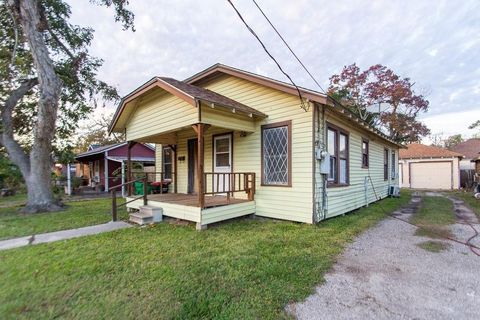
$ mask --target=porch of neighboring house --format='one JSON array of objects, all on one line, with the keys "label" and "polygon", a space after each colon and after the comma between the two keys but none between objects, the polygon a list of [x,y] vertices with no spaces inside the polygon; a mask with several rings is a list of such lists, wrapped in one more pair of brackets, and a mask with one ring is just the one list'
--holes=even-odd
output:
[{"label": "porch of neighboring house", "polygon": [[[126,182],[111,189],[112,195],[112,214],[117,206],[114,199],[122,187],[127,189],[126,204],[127,208],[134,210],[133,215],[142,221],[147,223],[152,221],[151,213],[153,208],[160,209],[163,216],[195,222],[199,230],[204,229],[209,224],[255,213],[255,202],[254,198],[256,182],[256,172],[234,172],[233,167],[233,130],[200,123],[165,134],[160,134],[143,141],[162,145],[161,160],[157,154],[157,166],[155,172],[149,172],[142,176],[133,174],[128,168],[131,160],[127,156],[126,165],[128,178]],[[205,163],[211,164],[211,170],[205,170]],[[129,149],[137,142],[131,141],[128,145]]]},{"label": "porch of neighboring house", "polygon": [[[98,154],[86,157],[77,157],[75,175],[78,178],[82,179],[81,190],[82,193],[87,193],[91,192],[96,193],[107,192],[112,187],[120,185],[126,181],[126,175],[127,157],[123,156],[112,156],[101,154]],[[132,173],[136,175],[143,175],[147,172],[154,171],[154,159],[146,157],[131,157],[130,162],[133,167]],[[122,197],[127,195],[125,186],[122,189]]]}]

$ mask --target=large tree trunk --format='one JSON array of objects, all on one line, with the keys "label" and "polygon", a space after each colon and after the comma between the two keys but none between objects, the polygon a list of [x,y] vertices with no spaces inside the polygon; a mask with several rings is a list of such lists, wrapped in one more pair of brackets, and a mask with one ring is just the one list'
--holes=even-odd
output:
[{"label": "large tree trunk", "polygon": [[45,42],[43,34],[48,27],[48,22],[45,17],[40,1],[32,0],[8,0],[8,4],[16,14],[21,25],[30,48],[37,73],[40,96],[38,102],[38,114],[34,129],[34,139],[29,158],[24,154],[19,154],[18,145],[13,139],[13,134],[3,134],[2,140],[13,162],[19,166],[27,184],[28,199],[25,211],[30,213],[44,211],[52,211],[62,209],[54,198],[51,185],[51,161],[52,143],[55,133],[55,123],[57,118],[58,102],[61,92],[62,84],[56,73]]}]

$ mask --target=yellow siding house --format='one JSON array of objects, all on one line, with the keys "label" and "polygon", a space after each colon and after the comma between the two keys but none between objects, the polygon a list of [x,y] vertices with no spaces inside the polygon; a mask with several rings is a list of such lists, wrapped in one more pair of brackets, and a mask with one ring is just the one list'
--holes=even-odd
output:
[{"label": "yellow siding house", "polygon": [[[156,173],[153,179],[168,184],[168,192],[147,195],[147,207],[162,208],[163,215],[196,222],[198,229],[203,229],[209,224],[241,216],[253,214],[264,217],[311,223],[345,213],[387,196],[392,187],[398,187],[398,152],[400,146],[344,109],[335,105],[324,95],[315,91],[301,88],[301,100],[295,87],[282,82],[224,65],[217,64],[183,81],[162,77],[155,77],[122,99],[109,130],[113,132],[124,132],[131,145],[137,142],[156,144]],[[128,207],[141,210],[145,203],[130,196]]]}]

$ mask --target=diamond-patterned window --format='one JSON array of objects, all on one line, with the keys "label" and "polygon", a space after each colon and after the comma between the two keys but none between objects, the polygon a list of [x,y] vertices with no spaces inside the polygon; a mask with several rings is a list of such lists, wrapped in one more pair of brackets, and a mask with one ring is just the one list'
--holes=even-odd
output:
[{"label": "diamond-patterned window", "polygon": [[291,121],[279,123],[266,125],[262,126],[262,184],[265,185],[291,186],[291,180]]}]

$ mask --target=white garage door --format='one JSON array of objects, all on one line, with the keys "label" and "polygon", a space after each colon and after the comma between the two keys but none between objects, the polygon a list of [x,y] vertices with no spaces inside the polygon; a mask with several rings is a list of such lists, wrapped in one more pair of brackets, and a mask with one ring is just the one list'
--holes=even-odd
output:
[{"label": "white garage door", "polygon": [[427,163],[410,163],[410,170],[411,188],[420,189],[452,189],[452,162],[429,162]]}]

